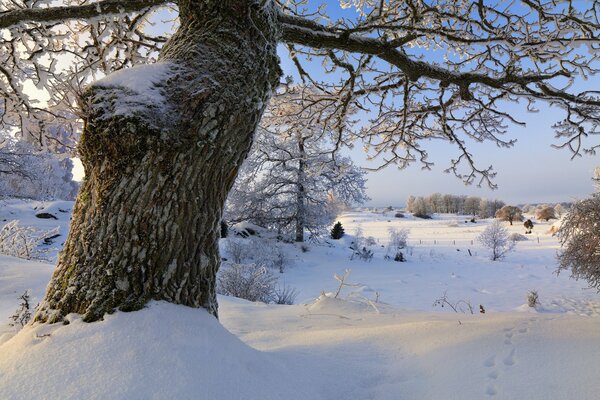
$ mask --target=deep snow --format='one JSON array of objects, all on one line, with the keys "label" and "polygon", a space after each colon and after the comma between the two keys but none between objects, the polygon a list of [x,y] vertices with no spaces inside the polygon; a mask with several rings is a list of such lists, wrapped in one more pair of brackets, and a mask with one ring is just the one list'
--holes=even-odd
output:
[{"label": "deep snow", "polygon": [[[547,232],[551,223],[536,224],[531,240],[518,243],[516,251],[500,262],[489,262],[484,249],[471,241],[490,221],[464,224],[464,218],[442,215],[428,221],[411,218],[395,219],[392,213],[374,213],[365,210],[345,214],[340,218],[348,234],[358,227],[385,247],[389,226],[411,228],[407,263],[383,260],[386,249],[379,246],[372,262],[349,260],[351,235],[327,245],[310,245],[306,254],[297,245],[284,245],[294,261],[279,278],[300,291],[297,306],[266,305],[220,296],[220,324],[202,310],[156,302],[140,312],[111,314],[104,321],[85,325],[74,315],[70,325],[28,326],[12,337],[16,329],[0,323],[0,398],[14,399],[270,399],[512,399],[597,399],[600,388],[600,295],[564,274],[556,276],[554,255],[558,248],[557,239]],[[0,317],[5,322],[18,304],[17,297],[27,288],[39,300],[53,268],[51,264],[0,257]],[[431,305],[445,292],[451,300],[468,300],[476,307],[484,305],[486,314],[458,314]],[[334,293],[337,288],[333,275],[348,269],[353,270],[347,280],[360,286],[344,290],[337,300],[320,293]],[[537,288],[543,305],[536,310],[526,307],[526,291]],[[39,219],[26,217],[32,205],[3,206],[2,213],[19,206],[24,220],[36,224]],[[520,223],[509,230],[523,233]],[[68,217],[62,217],[59,224],[68,225]],[[377,291],[380,301],[374,304]]]}]

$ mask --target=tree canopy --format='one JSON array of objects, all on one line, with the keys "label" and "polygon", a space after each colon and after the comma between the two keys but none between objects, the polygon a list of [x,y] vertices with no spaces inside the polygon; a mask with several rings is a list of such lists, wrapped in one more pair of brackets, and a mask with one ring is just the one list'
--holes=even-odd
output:
[{"label": "tree canopy", "polygon": [[[382,168],[393,163],[401,168],[418,161],[426,168],[432,166],[422,140],[437,139],[450,141],[457,150],[447,170],[466,182],[493,185],[493,168],[480,166],[467,146],[468,141],[491,141],[502,147],[512,147],[514,139],[504,137],[508,123],[523,124],[504,110],[507,102],[522,103],[533,112],[537,101],[547,102],[563,111],[553,126],[558,140],[556,146],[567,148],[575,155],[594,151],[598,145],[585,139],[600,132],[600,101],[597,90],[577,90],[573,83],[598,73],[599,25],[600,5],[596,2],[521,0],[508,3],[498,1],[340,0],[340,6],[354,11],[332,20],[321,2],[294,0],[277,0],[277,30],[302,80],[315,86],[320,92],[315,101],[328,101],[329,114],[336,117],[334,122],[338,147],[361,139]],[[102,75],[135,65],[155,62],[161,49],[177,27],[179,10],[194,6],[194,1],[126,0],[41,2],[37,0],[2,1],[0,6],[0,129],[15,129],[36,138],[42,145],[53,140],[45,128],[53,124],[68,125],[75,135],[80,121],[78,102],[84,86]],[[352,109],[367,112],[369,123],[352,125],[346,117]],[[317,78],[310,73],[307,63],[319,59],[330,78]],[[264,6],[272,0],[243,1],[250,7]]]}]

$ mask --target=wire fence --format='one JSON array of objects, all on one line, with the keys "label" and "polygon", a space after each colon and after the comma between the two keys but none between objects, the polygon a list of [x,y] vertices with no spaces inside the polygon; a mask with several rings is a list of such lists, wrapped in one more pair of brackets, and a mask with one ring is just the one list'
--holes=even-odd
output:
[{"label": "wire fence", "polygon": [[[478,245],[477,241],[473,239],[458,240],[454,239],[444,239],[440,240],[436,239],[422,239],[416,240],[412,239],[414,240],[409,240],[410,245],[417,246],[434,246],[438,245],[443,246],[474,246]],[[529,239],[528,242],[532,242],[540,244],[540,239],[538,235],[537,237]]]}]

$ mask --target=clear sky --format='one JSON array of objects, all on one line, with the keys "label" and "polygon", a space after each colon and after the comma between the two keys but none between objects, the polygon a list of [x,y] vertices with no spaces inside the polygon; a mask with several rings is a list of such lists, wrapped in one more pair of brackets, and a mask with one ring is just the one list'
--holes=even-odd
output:
[{"label": "clear sky", "polygon": [[[470,148],[478,161],[480,167],[493,165],[498,174],[494,182],[500,187],[494,191],[486,187],[466,186],[452,175],[442,172],[458,152],[448,143],[437,142],[423,143],[435,165],[431,171],[423,171],[417,163],[403,171],[391,166],[382,171],[368,173],[368,193],[372,200],[367,204],[374,206],[402,205],[409,195],[425,195],[435,192],[474,195],[491,198],[498,198],[511,203],[531,203],[568,201],[586,196],[594,191],[591,179],[595,167],[600,164],[597,156],[586,156],[571,160],[569,151],[552,149],[551,144],[556,143],[551,125],[562,117],[561,111],[548,108],[539,103],[539,113],[527,113],[524,106],[512,105],[506,109],[527,123],[527,127],[511,126],[507,137],[512,137],[518,140],[513,149],[499,149],[493,143],[474,144]],[[339,5],[339,0],[327,0],[327,12],[333,20],[343,15],[350,16],[353,10],[342,10]],[[371,168],[378,165],[369,162],[358,144],[355,149],[346,151],[358,165]],[[296,70],[284,51],[280,51],[284,74],[295,76],[298,82]],[[600,88],[600,76],[584,83],[588,88]],[[320,75],[320,66],[317,60],[311,67],[316,75]],[[79,165],[75,171],[76,178],[81,178],[82,170]],[[310,0],[309,5],[314,6],[322,2]]]}]

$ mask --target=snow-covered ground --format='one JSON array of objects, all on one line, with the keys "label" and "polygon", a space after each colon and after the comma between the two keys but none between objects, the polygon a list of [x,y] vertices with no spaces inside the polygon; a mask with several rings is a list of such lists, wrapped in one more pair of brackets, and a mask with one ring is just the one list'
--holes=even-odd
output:
[{"label": "snow-covered ground", "polygon": [[[220,296],[220,324],[202,310],[156,302],[140,312],[112,314],[102,322],[84,324],[74,316],[70,325],[28,326],[12,338],[15,329],[4,323],[18,304],[17,297],[28,288],[36,300],[41,297],[53,265],[0,256],[0,346],[0,398],[15,399],[356,399],[598,399],[600,384],[600,296],[583,282],[570,280],[567,274],[555,275],[558,241],[548,231],[551,223],[536,223],[533,234],[503,261],[489,262],[486,251],[473,241],[489,222],[465,223],[466,218],[442,215],[430,220],[395,218],[392,212],[385,214],[359,210],[339,217],[349,235],[328,245],[309,244],[305,253],[296,245],[284,245],[293,261],[279,279],[299,291],[296,306],[269,305]],[[389,227],[410,228],[406,263],[385,260],[386,247],[377,247],[372,262],[350,260],[352,234],[359,225],[366,236],[372,236],[386,246]],[[458,314],[432,304],[445,293],[450,301],[470,301],[476,314]],[[347,281],[359,286],[345,289],[338,299],[320,295],[338,290],[333,274],[342,274],[345,269],[352,269]],[[527,290],[537,289],[542,304],[536,311],[525,306]],[[520,222],[508,230],[523,233]],[[478,313],[480,303],[487,313]]]}]

